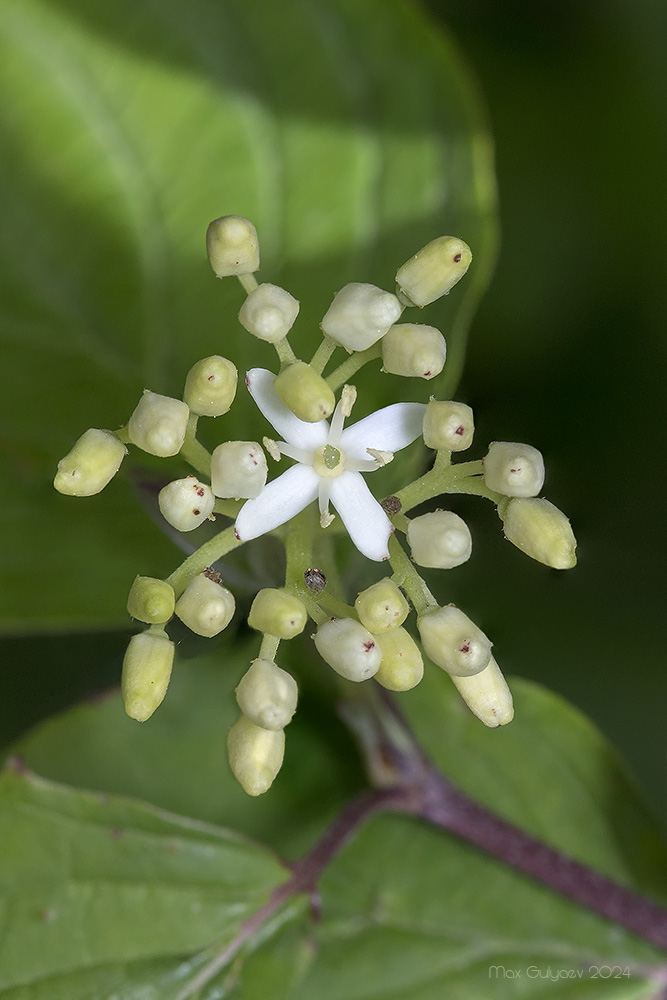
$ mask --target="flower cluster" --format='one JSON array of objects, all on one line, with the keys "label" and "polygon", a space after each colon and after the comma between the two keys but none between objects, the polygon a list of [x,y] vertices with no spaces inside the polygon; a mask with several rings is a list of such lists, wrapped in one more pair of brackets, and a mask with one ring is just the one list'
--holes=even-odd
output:
[{"label": "flower cluster", "polygon": [[[247,624],[263,636],[257,655],[235,690],[240,716],[228,734],[229,762],[238,780],[251,796],[267,791],[282,765],[286,728],[297,708],[296,680],[275,662],[279,644],[303,633],[309,618],[315,623],[314,644],[322,659],[349,683],[373,679],[390,691],[406,691],[418,684],[424,672],[422,653],[449,675],[470,710],[487,726],[498,727],[513,719],[512,697],[485,633],[457,606],[439,604],[416,567],[453,569],[471,558],[472,536],[464,520],[447,508],[407,517],[412,508],[450,493],[479,495],[494,502],[508,540],[531,557],[558,570],[575,565],[575,540],[567,517],[540,495],[545,477],[542,455],[530,445],[494,441],[481,461],[452,461],[473,443],[473,411],[461,401],[429,399],[428,403],[397,402],[346,426],[358,394],[349,381],[364,364],[380,358],[383,372],[429,380],[441,372],[447,355],[444,336],[430,325],[398,322],[406,308],[420,308],[449,292],[470,267],[471,251],[459,238],[436,238],[397,270],[395,293],[364,283],[350,283],[336,293],[321,323],[323,338],[309,363],[296,357],[286,337],[298,317],[299,303],[288,291],[270,283],[258,284],[259,244],[253,223],[235,215],[214,220],[207,231],[207,252],[217,277],[236,275],[247,293],[238,320],[251,335],[274,346],[279,358],[278,373],[257,367],[246,373],[246,388],[279,439],[221,442],[210,454],[196,437],[199,417],[219,417],[231,408],[237,389],[237,371],[231,360],[215,355],[198,361],[187,375],[182,401],[146,389],[125,426],[119,430],[88,429],[59,464],[54,484],[61,493],[86,497],[100,492],[118,471],[129,444],[160,457],[182,456],[196,473],[166,484],[158,496],[163,519],[181,532],[195,531],[207,520],[223,520],[222,530],[198,547],[166,580],[137,575],[128,597],[128,614],[148,627],[131,638],[123,664],[122,693],[128,716],[145,722],[165,697],[174,661],[174,646],[165,629],[174,615],[196,634],[212,638],[228,626],[235,614],[235,599],[213,564],[243,543],[272,532],[287,550],[285,586],[259,590],[252,603]],[[326,533],[345,531],[363,556],[390,569],[349,604],[342,602]],[[436,457],[425,474],[378,502],[364,479],[420,437]],[[269,480],[267,454],[275,460],[295,463]],[[341,347],[349,356],[325,376],[330,359]],[[405,625],[414,608],[421,647]]]}]

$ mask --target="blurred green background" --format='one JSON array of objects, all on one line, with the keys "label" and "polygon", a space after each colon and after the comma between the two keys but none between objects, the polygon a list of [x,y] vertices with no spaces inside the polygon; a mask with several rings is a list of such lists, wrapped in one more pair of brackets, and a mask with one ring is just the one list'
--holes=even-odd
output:
[{"label": "blurred green background", "polygon": [[[447,598],[463,605],[494,639],[499,662],[507,673],[532,678],[563,694],[593,718],[630,763],[657,812],[667,819],[666,766],[663,717],[667,685],[662,630],[663,501],[665,485],[663,449],[664,346],[667,316],[666,231],[667,129],[664,110],[667,81],[661,42],[666,36],[667,16],[661,3],[546,2],[537,5],[521,0],[510,9],[491,0],[426,3],[434,34],[440,25],[450,29],[479,81],[495,143],[502,237],[496,273],[474,321],[464,375],[457,394],[475,409],[477,450],[493,439],[528,441],[546,454],[548,497],[571,516],[579,542],[579,567],[564,575],[530,562],[503,540],[494,513],[478,501],[455,506],[470,522],[476,543],[473,561],[448,578]],[[1,640],[0,739],[6,747],[37,720],[117,682],[127,631],[84,631],[74,623],[72,634],[13,635]],[[375,256],[370,280],[381,282],[388,269],[412,252],[416,226],[396,225],[391,245]],[[129,45],[120,20],[100,6],[89,9],[108,45]],[[81,387],[81,426],[113,424],[111,412],[95,413],[95,383]],[[43,488],[33,511],[47,547],[52,496]],[[292,280],[321,282],[330,259],[291,268]],[[200,307],[199,318],[216,301],[217,316],[236,301],[216,286]],[[160,359],[175,392],[182,373],[168,354]],[[183,274],[195,296],[208,278],[203,260],[201,275]],[[136,57],[143,58],[153,41],[131,38]],[[163,567],[152,565],[151,572],[169,571],[174,550],[164,545]],[[119,420],[137,388],[120,389]],[[286,82],[276,104],[299,105]],[[147,521],[139,516],[134,544],[140,549]],[[408,111],[402,106],[400,126],[409,128]],[[36,580],[42,571],[39,562],[29,568]],[[85,558],[96,560],[93,538]],[[420,232],[428,233],[428,219],[419,220]],[[230,73],[243,74],[243,68],[230,63]],[[164,113],[157,94],[154,114]],[[9,551],[20,559],[20,544]],[[76,517],[69,525],[75,539]]]}]

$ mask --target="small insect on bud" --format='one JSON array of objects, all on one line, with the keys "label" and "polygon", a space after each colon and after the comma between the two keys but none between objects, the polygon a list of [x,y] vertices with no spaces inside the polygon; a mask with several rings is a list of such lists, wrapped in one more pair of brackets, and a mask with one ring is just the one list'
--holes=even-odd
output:
[{"label": "small insect on bud", "polygon": [[161,457],[167,457],[175,455],[179,452],[184,442],[189,412],[187,404],[180,400],[155,393],[146,389],[128,422],[128,433],[131,442],[148,453]]},{"label": "small insect on bud", "polygon": [[321,323],[322,330],[335,341],[350,352],[364,350],[379,340],[400,317],[403,307],[396,296],[371,284],[359,283],[351,283],[344,286],[335,296]]},{"label": "small insect on bud", "polygon": [[127,608],[130,617],[149,624],[161,624],[166,622],[174,615],[175,597],[174,591],[170,584],[163,580],[144,576],[136,576],[128,595]]},{"label": "small insect on bud", "polygon": [[317,422],[330,416],[335,406],[335,395],[324,379],[305,362],[297,361],[281,371],[274,381],[274,389],[278,396],[293,413],[302,420],[308,422]]},{"label": "small insect on bud", "polygon": [[123,662],[121,685],[121,691],[126,713],[129,717],[141,722],[146,721],[160,705],[165,696],[170,679],[174,656],[174,643],[170,641],[165,631],[150,630],[131,637]]},{"label": "small insect on bud", "polygon": [[452,680],[467,706],[480,721],[490,728],[497,728],[512,721],[514,714],[512,695],[505,679],[495,660],[492,656],[486,668],[473,676],[452,676]]},{"label": "small insect on bud", "polygon": [[207,254],[213,270],[218,277],[247,274],[259,269],[259,247],[257,233],[254,225],[247,218],[232,215],[216,219],[208,225],[206,236]]},{"label": "small insect on bud", "polygon": [[450,569],[463,564],[470,558],[472,551],[472,540],[470,530],[462,518],[450,511],[438,511],[422,515],[411,520],[408,527],[408,539],[411,549],[412,558],[419,566],[431,568]]},{"label": "small insect on bud", "polygon": [[576,540],[569,521],[563,513],[546,499],[528,498],[514,498],[508,502],[504,500],[499,508],[506,537],[517,547],[532,558],[552,568],[559,569],[570,569],[576,565]]},{"label": "small insect on bud", "polygon": [[423,424],[423,438],[427,447],[439,450],[447,450],[451,452],[465,451],[472,443],[474,432],[474,419],[472,409],[465,404],[454,401],[439,401],[431,397],[425,412]]},{"label": "small insect on bud", "polygon": [[381,651],[373,635],[358,622],[350,618],[337,618],[329,621],[320,626],[313,638],[317,649],[322,657],[337,673],[351,681],[359,682],[369,679],[377,672],[381,659]]},{"label": "small insect on bud", "polygon": [[511,442],[492,442],[484,459],[484,479],[488,488],[507,496],[520,497],[535,497],[540,491],[544,483],[545,471],[543,458],[540,452],[530,445]]},{"label": "small insect on bud", "polygon": [[211,484],[214,495],[221,498],[255,498],[260,494],[266,482],[268,471],[266,457],[261,447],[257,442],[243,441],[230,441],[217,446],[212,453],[211,468]]},{"label": "small insect on bud", "polygon": [[419,649],[412,637],[404,628],[400,627],[376,636],[377,641],[380,647],[382,658],[379,668],[375,676],[375,680],[388,690],[397,691],[407,691],[413,688],[421,681],[424,671],[423,660]]},{"label": "small insect on bud", "polygon": [[304,570],[304,583],[307,589],[312,593],[318,596],[326,588],[326,576],[320,569],[313,567]]},{"label": "small insect on bud", "polygon": [[259,632],[271,634],[285,640],[291,639],[302,632],[305,627],[307,619],[307,612],[304,604],[296,597],[278,589],[267,588],[259,591],[252,604],[248,618],[248,625]]},{"label": "small insect on bud", "polygon": [[400,376],[419,377],[429,380],[441,372],[444,366],[446,357],[446,345],[444,337],[436,328],[421,324],[397,324],[391,327],[381,342],[383,371]]},{"label": "small insect on bud", "polygon": [[115,434],[107,430],[90,428],[76,442],[68,454],[59,461],[54,482],[55,489],[62,494],[73,496],[90,496],[101,492],[118,471],[127,449]]},{"label": "small insect on bud", "polygon": [[422,307],[447,294],[456,283],[465,275],[472,260],[470,248],[458,238],[443,236],[430,242],[398,269],[396,279],[399,295],[404,304]]},{"label": "small insect on bud", "polygon": [[187,532],[199,527],[209,516],[212,512],[215,504],[215,497],[210,487],[199,481],[194,475],[190,475],[185,478],[173,481],[165,486],[158,494],[158,503],[160,511],[169,524],[181,531]]},{"label": "small insect on bud", "polygon": [[228,733],[227,742],[229,763],[233,773],[248,795],[257,796],[267,791],[281,768],[284,756],[285,738],[283,730],[274,731],[265,729],[256,725],[242,714]]},{"label": "small insect on bud", "polygon": [[197,634],[209,638],[217,635],[231,622],[235,609],[235,599],[228,589],[202,573],[193,579],[176,602],[175,613],[187,627]]},{"label": "small insect on bud", "polygon": [[187,375],[184,393],[184,401],[192,412],[200,416],[216,417],[227,413],[235,397],[237,385],[237,369],[232,362],[222,356],[210,356],[195,363]]},{"label": "small insect on bud", "polygon": [[417,622],[424,650],[433,662],[454,676],[467,676],[477,674],[489,664],[492,644],[485,634],[459,609],[451,605],[425,612]]},{"label": "small insect on bud", "polygon": [[238,318],[245,329],[260,340],[271,343],[277,343],[287,335],[292,327],[299,312],[300,304],[288,291],[270,283],[263,283],[249,293],[239,312]]},{"label": "small insect on bud", "polygon": [[277,666],[274,662],[263,659],[255,659],[236,689],[236,698],[241,711],[250,721],[264,729],[275,731],[282,730],[291,720],[297,707],[298,691],[296,682],[291,675]]},{"label": "small insect on bud", "polygon": [[389,578],[385,578],[360,593],[355,600],[355,608],[362,625],[375,635],[395,629],[404,622],[409,612],[409,606],[401,591],[394,581]]}]

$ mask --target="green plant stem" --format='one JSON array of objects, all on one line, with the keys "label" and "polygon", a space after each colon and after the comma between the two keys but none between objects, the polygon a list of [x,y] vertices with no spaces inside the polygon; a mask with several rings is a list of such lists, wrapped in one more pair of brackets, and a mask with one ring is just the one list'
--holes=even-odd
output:
[{"label": "green plant stem", "polygon": [[177,598],[183,592],[191,580],[229,552],[243,544],[235,535],[234,526],[229,526],[205,543],[182,563],[166,580],[173,588]]},{"label": "green plant stem", "polygon": [[393,534],[389,541],[390,562],[394,572],[393,578],[397,585],[403,588],[413,605],[418,615],[422,614],[429,608],[438,606],[438,602],[432,594],[424,581],[417,571],[396,537]]},{"label": "green plant stem", "polygon": [[118,438],[122,443],[126,444],[131,443],[130,440],[128,428],[128,425],[124,425],[113,432]]},{"label": "green plant stem", "polygon": [[246,274],[241,274],[236,276],[247,294],[255,290],[258,286],[258,282],[253,273]]},{"label": "green plant stem", "polygon": [[236,519],[237,516],[241,508],[246,501],[244,500],[226,499],[216,498],[213,512]]},{"label": "green plant stem", "polygon": [[211,456],[207,449],[197,440],[196,435],[198,420],[199,418],[197,414],[191,412],[188,419],[184,443],[180,451],[180,455],[199,473],[209,479],[211,474]]},{"label": "green plant stem", "polygon": [[260,659],[265,659],[270,661],[274,661],[281,640],[279,637],[268,633],[264,633],[258,655]]},{"label": "green plant stem", "polygon": [[325,334],[322,341],[317,349],[310,362],[310,366],[319,374],[322,374],[333,353],[339,345]]},{"label": "green plant stem", "polygon": [[395,493],[402,506],[402,512],[408,511],[423,502],[444,494],[461,494],[483,496],[498,505],[504,496],[489,489],[483,479],[483,463],[480,461],[452,464],[450,451],[442,450],[437,452],[434,464],[431,470],[412,483]]},{"label": "green plant stem", "polygon": [[343,385],[360,369],[368,362],[381,356],[381,351],[380,344],[376,343],[362,352],[355,352],[345,361],[338,366],[326,379],[327,383],[334,392]]},{"label": "green plant stem", "polygon": [[281,367],[281,369],[286,367],[298,360],[287,339],[286,336],[279,341],[273,344],[279,359]]},{"label": "green plant stem", "polygon": [[312,540],[314,528],[314,507],[310,505],[287,524],[284,536],[286,555],[286,588],[303,602],[309,615],[317,625],[323,624],[328,618],[313,594],[305,585],[304,574],[305,570],[313,566]]}]

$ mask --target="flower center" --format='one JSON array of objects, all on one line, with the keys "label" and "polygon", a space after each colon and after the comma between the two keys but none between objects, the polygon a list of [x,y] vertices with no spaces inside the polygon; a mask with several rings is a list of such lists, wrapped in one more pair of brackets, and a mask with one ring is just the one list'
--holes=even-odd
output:
[{"label": "flower center", "polygon": [[344,455],[339,449],[330,444],[326,444],[321,448],[316,450],[313,457],[313,467],[319,476],[323,477],[334,478],[340,475],[344,470]]}]

